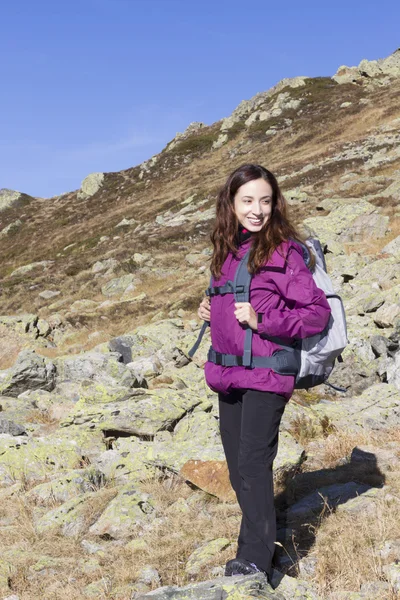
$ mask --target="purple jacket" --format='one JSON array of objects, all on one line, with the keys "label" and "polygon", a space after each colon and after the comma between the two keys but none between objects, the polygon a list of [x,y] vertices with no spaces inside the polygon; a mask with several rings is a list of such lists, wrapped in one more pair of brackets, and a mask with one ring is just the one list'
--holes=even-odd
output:
[{"label": "purple jacket", "polygon": [[[252,352],[253,356],[270,356],[282,346],[263,338],[264,334],[281,338],[288,342],[310,336],[322,331],[329,321],[330,308],[323,291],[317,287],[310,272],[304,262],[301,247],[292,240],[281,244],[268,261],[252,278],[250,288],[250,302],[256,313],[262,313],[262,322],[258,322],[258,331],[253,331]],[[235,388],[269,391],[282,395],[289,399],[293,392],[295,377],[288,375],[280,375],[268,368],[257,368],[251,369],[240,366],[226,367],[207,361],[204,368],[207,385],[214,391],[226,394]],[[234,294],[214,295],[211,300],[211,333],[212,347],[218,352],[243,356],[245,327],[239,323],[234,314]],[[229,280],[233,280],[240,260],[250,247],[252,239],[248,239],[240,245],[237,259],[230,252],[224,263],[221,277],[217,280],[213,280],[213,285],[222,286]]]}]

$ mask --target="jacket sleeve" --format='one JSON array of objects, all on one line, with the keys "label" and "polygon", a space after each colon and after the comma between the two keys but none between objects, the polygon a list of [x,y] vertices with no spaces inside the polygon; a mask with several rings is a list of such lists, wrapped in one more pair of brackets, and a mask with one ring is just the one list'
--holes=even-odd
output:
[{"label": "jacket sleeve", "polygon": [[323,291],[317,287],[311,273],[305,264],[299,248],[291,246],[288,251],[286,269],[281,273],[274,273],[273,278],[274,285],[283,302],[281,307],[268,310],[258,315],[258,332],[261,336],[300,339],[314,335],[324,330],[329,320],[331,310]]}]

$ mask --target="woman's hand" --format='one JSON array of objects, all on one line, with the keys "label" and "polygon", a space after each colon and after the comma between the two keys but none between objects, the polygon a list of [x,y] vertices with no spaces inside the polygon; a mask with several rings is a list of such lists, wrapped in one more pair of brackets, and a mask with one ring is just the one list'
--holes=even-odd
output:
[{"label": "woman's hand", "polygon": [[240,323],[249,325],[252,329],[257,331],[257,315],[250,303],[246,302],[235,303],[236,310],[234,312],[235,316]]},{"label": "woman's hand", "polygon": [[210,313],[210,299],[207,295],[201,302],[199,306],[198,312],[198,316],[202,319],[206,321],[210,321],[211,316]]}]

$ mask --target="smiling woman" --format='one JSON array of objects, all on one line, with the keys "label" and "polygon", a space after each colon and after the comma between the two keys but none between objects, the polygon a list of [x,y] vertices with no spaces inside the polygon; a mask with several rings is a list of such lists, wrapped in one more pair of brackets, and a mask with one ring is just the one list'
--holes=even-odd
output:
[{"label": "smiling woman", "polygon": [[[323,291],[317,288],[311,273],[305,264],[298,234],[288,218],[285,201],[274,175],[260,165],[244,164],[232,173],[219,193],[216,210],[216,223],[211,237],[214,248],[211,266],[212,280],[198,313],[201,318],[210,322],[212,343],[205,366],[205,376],[208,386],[218,394],[220,434],[228,465],[231,483],[243,513],[236,556],[226,564],[225,576],[263,572],[268,578],[271,574],[276,532],[272,467],[278,448],[279,425],[287,403],[293,393],[295,374],[279,367],[276,355],[285,351],[281,346],[323,331],[330,316],[330,308]],[[244,293],[241,276],[247,261],[247,268],[252,274],[248,295]]]}]

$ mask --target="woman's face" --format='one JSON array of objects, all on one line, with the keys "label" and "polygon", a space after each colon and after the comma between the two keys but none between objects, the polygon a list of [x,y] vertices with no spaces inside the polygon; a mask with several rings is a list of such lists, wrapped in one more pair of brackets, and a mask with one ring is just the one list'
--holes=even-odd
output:
[{"label": "woman's face", "polygon": [[271,213],[272,207],[272,201],[273,191],[271,186],[264,178],[259,178],[248,182],[242,185],[237,191],[234,198],[234,211],[240,223],[250,232],[259,232],[263,226],[267,221]]}]

